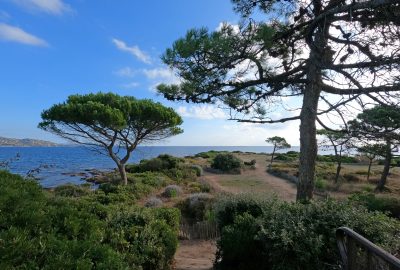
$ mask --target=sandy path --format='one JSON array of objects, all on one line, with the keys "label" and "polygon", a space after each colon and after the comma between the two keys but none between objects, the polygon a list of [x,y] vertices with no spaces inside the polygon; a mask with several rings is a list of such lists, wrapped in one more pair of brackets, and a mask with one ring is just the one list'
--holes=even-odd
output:
[{"label": "sandy path", "polygon": [[[236,194],[245,192],[264,193],[276,194],[280,198],[287,201],[294,201],[296,198],[296,185],[285,180],[274,176],[266,172],[267,162],[264,156],[257,155],[253,156],[248,156],[244,159],[257,159],[257,165],[255,170],[246,170],[240,175],[215,174],[206,172],[202,179],[206,181],[214,188],[216,192],[224,192]],[[238,178],[249,179],[249,187],[244,187],[246,188],[230,185],[223,185],[222,182],[234,178]],[[256,181],[263,184],[259,184],[255,188],[251,188],[250,185],[251,181]]]},{"label": "sandy path", "polygon": [[216,246],[214,241],[196,240],[182,240],[175,255],[175,270],[208,270],[212,269],[214,260],[215,260]]}]

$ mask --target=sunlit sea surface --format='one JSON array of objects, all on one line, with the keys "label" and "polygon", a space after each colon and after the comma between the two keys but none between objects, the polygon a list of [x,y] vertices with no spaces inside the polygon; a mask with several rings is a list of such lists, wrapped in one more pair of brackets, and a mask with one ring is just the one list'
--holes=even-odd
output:
[{"label": "sunlit sea surface", "polygon": [[[81,184],[85,182],[82,178],[82,175],[72,175],[70,174],[84,173],[88,170],[95,169],[103,171],[107,170],[111,170],[115,168],[114,162],[107,156],[99,154],[84,147],[0,147],[0,162],[9,160],[18,155],[18,160],[10,161],[8,170],[25,176],[29,171],[40,167],[40,171],[35,174],[40,184],[45,187],[52,187],[67,183]],[[155,157],[161,154],[169,154],[178,157],[183,157],[211,150],[222,151],[236,151],[262,153],[272,153],[272,146],[143,146],[136,149],[129,161],[131,163],[137,163],[141,160]],[[290,149],[286,149],[280,152],[293,151],[299,151],[299,147],[293,147]]]}]

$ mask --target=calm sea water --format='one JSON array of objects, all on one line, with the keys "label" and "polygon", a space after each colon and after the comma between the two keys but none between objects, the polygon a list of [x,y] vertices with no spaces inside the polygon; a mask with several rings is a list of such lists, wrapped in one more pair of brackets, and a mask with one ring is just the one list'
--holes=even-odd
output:
[{"label": "calm sea water", "polygon": [[[28,171],[42,166],[39,173],[35,176],[39,178],[39,183],[45,187],[52,187],[66,183],[83,184],[82,176],[72,176],[69,174],[84,172],[89,169],[108,170],[112,170],[115,166],[114,162],[107,156],[99,154],[83,147],[0,147],[0,161],[10,160],[18,154],[20,158],[10,163],[9,168],[10,172],[26,175]],[[241,151],[245,152],[268,153],[272,152],[272,146],[143,146],[136,149],[129,162],[132,163],[137,163],[141,160],[155,157],[161,154],[168,154],[179,157],[197,154],[197,153],[211,150],[224,151]],[[294,147],[289,150],[299,151],[299,147]],[[281,152],[288,151],[287,149]]]}]

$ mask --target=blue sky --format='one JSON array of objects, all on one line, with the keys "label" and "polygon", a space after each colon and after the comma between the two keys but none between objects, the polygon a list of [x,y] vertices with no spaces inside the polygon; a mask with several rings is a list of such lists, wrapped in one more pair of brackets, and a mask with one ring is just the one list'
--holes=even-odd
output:
[{"label": "blue sky", "polygon": [[205,26],[212,30],[216,29],[221,22],[236,23],[239,18],[232,10],[230,0],[156,0],[151,1],[113,0],[91,1],[87,0],[0,0],[0,91],[1,95],[0,110],[0,136],[6,137],[43,139],[61,142],[58,138],[37,128],[41,111],[56,103],[63,102],[70,94],[104,91],[110,91],[123,95],[130,95],[140,98],[151,98],[176,109],[184,118],[183,134],[159,143],[163,145],[265,145],[266,136],[285,136],[292,145],[298,145],[298,122],[281,125],[262,125],[240,124],[227,120],[226,112],[210,105],[196,106],[190,104],[168,102],[154,92],[154,87],[159,83],[172,83],[177,81],[176,77],[160,60],[161,54],[177,39],[185,34],[188,29]]}]

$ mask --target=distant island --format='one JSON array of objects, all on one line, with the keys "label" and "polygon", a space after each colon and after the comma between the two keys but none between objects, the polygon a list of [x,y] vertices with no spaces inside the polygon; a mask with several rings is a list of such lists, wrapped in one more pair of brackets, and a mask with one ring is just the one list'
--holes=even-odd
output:
[{"label": "distant island", "polygon": [[31,139],[27,138],[21,139],[10,138],[0,137],[0,146],[19,146],[24,147],[37,146],[44,147],[59,146],[59,144],[47,141],[41,140]]}]

